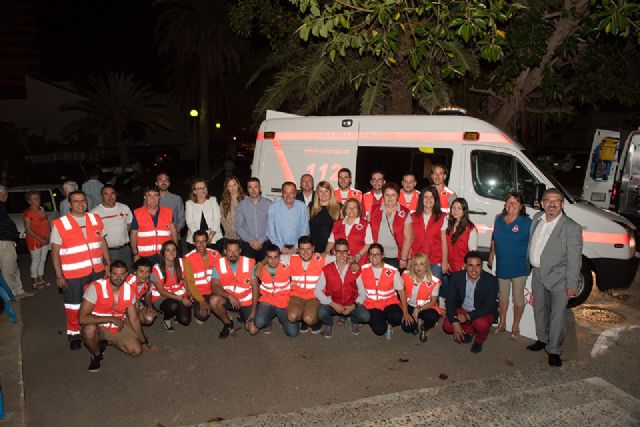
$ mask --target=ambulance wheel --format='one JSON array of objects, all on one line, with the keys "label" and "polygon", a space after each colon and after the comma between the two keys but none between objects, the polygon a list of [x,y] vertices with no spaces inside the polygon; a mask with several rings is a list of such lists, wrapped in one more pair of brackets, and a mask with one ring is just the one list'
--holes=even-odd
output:
[{"label": "ambulance wheel", "polygon": [[581,270],[580,279],[578,285],[577,293],[576,297],[570,298],[567,305],[568,308],[573,308],[578,306],[585,302],[589,296],[592,290],[593,286],[593,278],[595,273],[591,270],[589,263],[583,257],[583,261]]}]

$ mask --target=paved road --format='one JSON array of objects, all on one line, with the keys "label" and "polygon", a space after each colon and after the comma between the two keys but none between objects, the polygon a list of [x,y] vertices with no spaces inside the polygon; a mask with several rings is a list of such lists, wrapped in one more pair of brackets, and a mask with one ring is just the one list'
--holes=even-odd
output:
[{"label": "paved road", "polygon": [[[339,328],[330,341],[319,335],[303,335],[294,339],[286,338],[277,326],[270,336],[250,337],[243,332],[224,341],[216,337],[222,323],[214,319],[203,325],[177,326],[174,334],[166,333],[158,321],[147,330],[149,338],[160,349],[134,360],[109,347],[100,373],[87,373],[90,355],[86,350],[70,352],[63,332],[65,328],[61,295],[51,286],[21,304],[24,323],[23,345],[27,415],[30,425],[51,427],[84,425],[99,426],[123,426],[180,425],[268,412],[283,411],[344,401],[396,391],[415,389],[478,378],[546,363],[542,354],[532,354],[523,348],[532,341],[523,338],[517,342],[510,341],[505,333],[490,337],[482,354],[472,355],[468,346],[456,344],[439,329],[432,332],[429,342],[424,344],[400,331],[389,341],[372,335],[367,328],[357,337],[352,337],[346,328]],[[598,334],[609,326],[572,318],[564,357],[567,362],[587,357]],[[613,307],[627,316],[627,323],[640,323],[640,294],[636,289],[624,292],[631,297],[625,301],[600,293],[594,297],[597,305]],[[26,256],[19,259],[24,272],[28,271]]]}]

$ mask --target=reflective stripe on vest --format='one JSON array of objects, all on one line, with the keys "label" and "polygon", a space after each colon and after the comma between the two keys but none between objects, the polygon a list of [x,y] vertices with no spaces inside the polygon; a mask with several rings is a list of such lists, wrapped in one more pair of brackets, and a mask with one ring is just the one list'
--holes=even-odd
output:
[{"label": "reflective stripe on vest", "polygon": [[[175,281],[175,276],[170,277],[165,280],[165,274],[161,269],[159,264],[154,264],[153,271],[163,283],[160,283],[161,286],[168,291],[178,296],[186,295],[186,290],[182,281],[178,282]],[[152,301],[156,301],[162,297],[161,295],[155,286],[151,286]],[[179,263],[182,273],[184,270],[183,261],[179,257]]]},{"label": "reflective stripe on vest", "polygon": [[[97,299],[92,310],[92,315],[103,317],[115,317],[120,319],[124,319],[126,310],[132,303],[135,292],[130,284],[126,282],[121,286],[118,295],[118,299],[115,304],[116,308],[114,311],[114,298],[109,279],[102,279],[94,282],[90,285],[95,287]],[[108,330],[112,333],[116,333],[120,330],[116,324],[110,322],[100,323],[101,327]]]},{"label": "reflective stripe on vest", "polygon": [[56,227],[61,239],[60,258],[61,268],[64,274],[64,277],[69,279],[85,277],[94,272],[100,272],[104,270],[102,259],[102,224],[100,219],[93,214],[85,213],[85,233],[83,233],[80,227],[71,214],[66,215],[53,221],[53,226]]},{"label": "reflective stripe on vest", "polygon": [[253,266],[255,262],[252,258],[241,256],[238,261],[238,265],[235,275],[226,257],[220,258],[217,264],[217,268],[220,278],[220,286],[227,292],[235,296],[240,301],[241,305],[246,306],[250,305],[252,300],[252,294],[251,279]]}]

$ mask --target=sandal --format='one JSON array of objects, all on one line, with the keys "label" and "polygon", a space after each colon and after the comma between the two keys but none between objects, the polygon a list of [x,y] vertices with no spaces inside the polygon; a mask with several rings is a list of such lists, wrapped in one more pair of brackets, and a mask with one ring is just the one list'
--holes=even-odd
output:
[{"label": "sandal", "polygon": [[506,330],[506,327],[503,325],[499,325],[494,329],[493,333],[496,334],[507,331]]},{"label": "sandal", "polygon": [[509,338],[514,341],[518,340],[520,333],[519,328],[513,328],[511,334]]}]

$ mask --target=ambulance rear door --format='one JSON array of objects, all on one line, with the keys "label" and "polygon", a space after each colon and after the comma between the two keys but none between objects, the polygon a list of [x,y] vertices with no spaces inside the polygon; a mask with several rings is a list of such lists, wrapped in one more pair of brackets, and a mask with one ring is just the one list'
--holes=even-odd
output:
[{"label": "ambulance rear door", "polygon": [[355,171],[355,164],[359,123],[357,117],[339,117],[291,117],[268,119],[264,121],[258,134],[255,155],[259,157],[253,161],[253,172],[261,181],[264,196],[273,199],[280,197],[282,182],[293,181],[299,186],[300,177],[304,174],[312,174],[315,184],[326,179],[335,188],[337,184],[337,173],[343,166]]},{"label": "ambulance rear door", "polygon": [[640,131],[635,131],[630,133],[625,143],[621,165],[618,177],[620,186],[618,210],[619,213],[626,216],[638,216],[640,208]]},{"label": "ambulance rear door", "polygon": [[619,163],[620,133],[615,131],[597,129],[595,133],[587,166],[583,187],[582,198],[601,208],[610,208],[611,196],[615,181],[616,172]]}]

